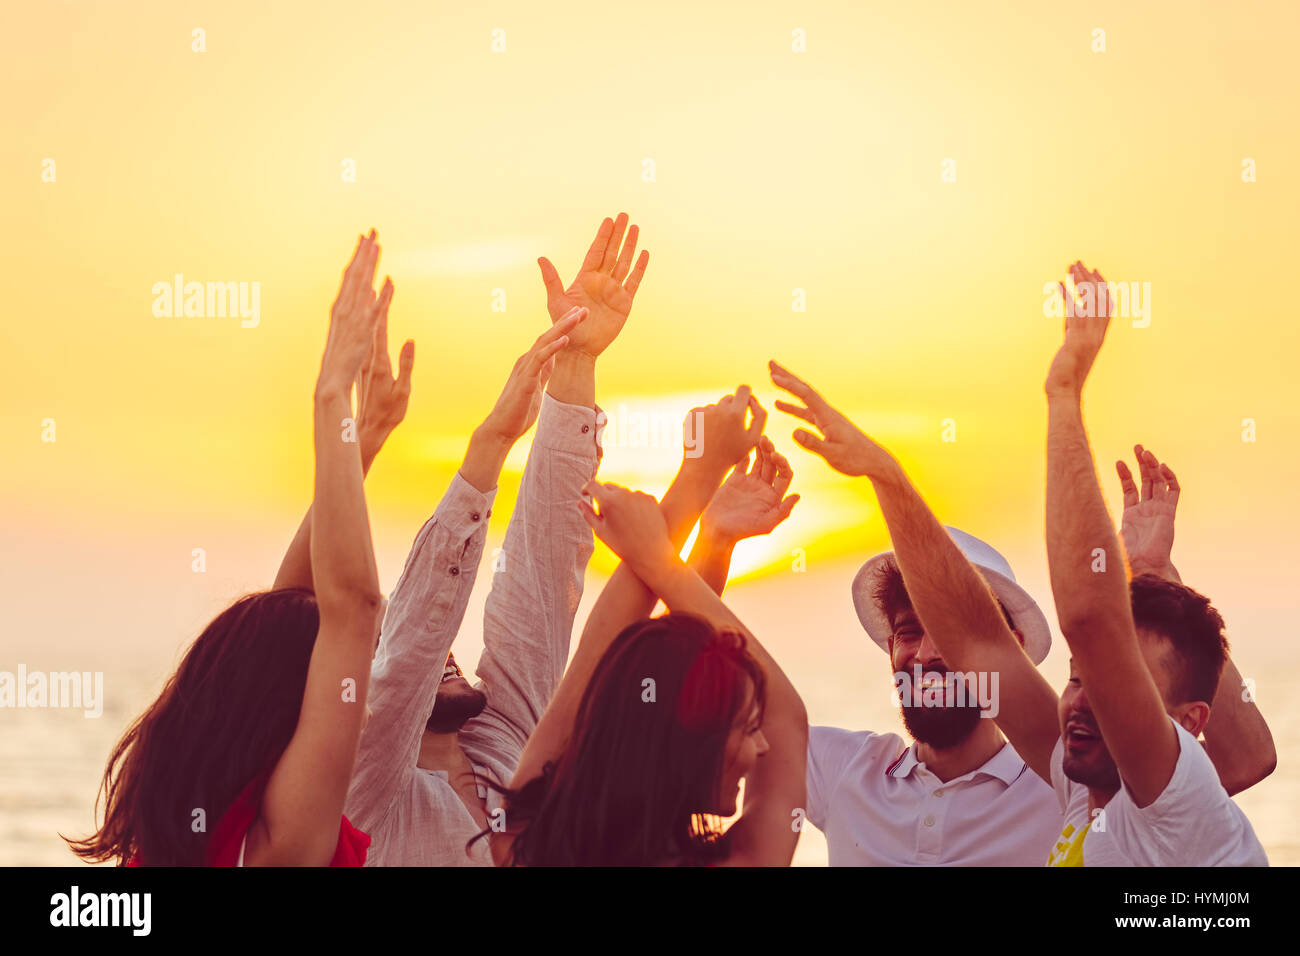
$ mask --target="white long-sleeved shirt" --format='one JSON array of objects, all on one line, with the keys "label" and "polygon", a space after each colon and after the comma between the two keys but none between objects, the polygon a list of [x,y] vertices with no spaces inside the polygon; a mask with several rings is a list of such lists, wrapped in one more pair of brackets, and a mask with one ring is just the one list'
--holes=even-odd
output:
[{"label": "white long-sleeved shirt", "polygon": [[[373,838],[366,865],[452,866],[493,864],[485,838],[467,852],[466,845],[481,829],[443,772],[417,768],[419,747],[447,659],[464,614],[482,554],[494,491],[481,494],[457,474],[433,515],[419,533],[390,601],[371,675],[369,702],[372,715],[365,729],[345,811],[352,823]],[[475,673],[487,697],[486,709],[460,729],[459,742],[478,775],[508,786],[526,742],[557,687],[567,661],[573,622],[582,592],[585,569],[595,545],[592,534],[576,505],[583,485],[595,475],[599,460],[598,434],[605,418],[593,409],[561,403],[545,395],[516,505],[496,568],[484,615],[484,650]],[[498,792],[479,784],[489,816],[502,805]]]}]

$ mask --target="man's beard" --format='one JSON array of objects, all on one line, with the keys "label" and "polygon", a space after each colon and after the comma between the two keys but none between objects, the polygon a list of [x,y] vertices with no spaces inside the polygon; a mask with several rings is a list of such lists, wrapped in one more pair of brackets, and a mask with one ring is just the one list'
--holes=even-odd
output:
[{"label": "man's beard", "polygon": [[440,693],[436,696],[433,709],[425,727],[428,731],[441,734],[457,732],[470,720],[479,715],[486,708],[487,696],[483,691],[470,687],[451,694]]},{"label": "man's beard", "polygon": [[[904,694],[902,704],[902,718],[907,731],[915,740],[937,748],[949,748],[961,743],[975,730],[981,718],[982,709],[977,700],[966,699],[966,703],[952,706],[921,706],[914,703],[910,694]],[[947,669],[931,667],[925,670],[925,675],[936,674],[946,685]]]},{"label": "man's beard", "polygon": [[969,737],[979,723],[981,710],[978,705],[942,707],[904,706],[902,710],[903,722],[910,735],[916,740],[941,749],[955,746]]}]

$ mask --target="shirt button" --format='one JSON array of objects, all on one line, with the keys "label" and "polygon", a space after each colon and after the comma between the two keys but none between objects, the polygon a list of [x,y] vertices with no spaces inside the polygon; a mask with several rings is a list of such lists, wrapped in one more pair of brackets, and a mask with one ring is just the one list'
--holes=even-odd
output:
[{"label": "shirt button", "polygon": [[932,827],[935,821],[933,816],[928,816],[923,820],[924,825],[928,827]]},{"label": "shirt button", "polygon": [[589,426],[584,424],[581,429],[582,433],[585,434],[589,432],[590,428]]},{"label": "shirt button", "polygon": [[480,521],[480,514],[477,512],[471,512],[471,521]]},{"label": "shirt button", "polygon": [[459,575],[460,571],[459,567],[454,566],[449,569],[449,573],[454,576]]},{"label": "shirt button", "polygon": [[945,792],[941,790],[936,790],[933,795],[937,798],[941,798]]}]

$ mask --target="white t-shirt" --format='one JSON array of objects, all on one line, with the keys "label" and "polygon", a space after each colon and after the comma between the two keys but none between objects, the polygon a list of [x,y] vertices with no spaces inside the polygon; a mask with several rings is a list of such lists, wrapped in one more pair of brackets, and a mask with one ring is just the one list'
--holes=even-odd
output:
[{"label": "white t-shirt", "polygon": [[980,768],[945,783],[932,773],[900,736],[816,726],[810,728],[807,768],[808,819],[827,836],[830,866],[1039,866],[1062,826],[1062,815],[1051,788],[1029,768],[1008,743]]},{"label": "white t-shirt", "polygon": [[1053,783],[1066,823],[1047,860],[1050,866],[1268,866],[1268,859],[1246,816],[1228,796],[1208,755],[1196,739],[1173,719],[1181,749],[1174,772],[1164,791],[1146,808],[1138,808],[1124,785],[1101,810],[1090,812],[1088,787],[1065,777],[1063,770],[1064,743],[1059,739],[1050,760]]}]

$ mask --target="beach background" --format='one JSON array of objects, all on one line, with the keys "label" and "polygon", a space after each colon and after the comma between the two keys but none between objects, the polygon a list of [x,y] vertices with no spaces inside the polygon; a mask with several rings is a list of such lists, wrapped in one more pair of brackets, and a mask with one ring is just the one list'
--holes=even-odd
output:
[{"label": "beach background", "polygon": [[[1214,598],[1278,746],[1276,773],[1238,798],[1275,865],[1300,863],[1296,617],[1297,322],[1291,289],[1300,206],[1295,4],[1091,3],[1086,9],[1030,4],[752,3],[733,13],[679,2],[642,7],[424,4],[64,2],[11,10],[0,46],[6,97],[0,167],[4,207],[0,478],[0,671],[103,671],[104,711],[0,709],[0,864],[74,864],[59,836],[88,833],[98,781],[113,741],[152,699],[202,625],[237,595],[268,586],[310,496],[310,395],[338,278],[360,230],[377,227],[396,290],[390,321],[393,353],[407,336],[418,342],[411,409],[373,468],[366,485],[382,585],[392,588],[418,527],[433,509],[515,358],[548,324],[535,257],[548,255],[568,282],[603,216],[629,211],[652,258],[627,329],[599,362],[598,401],[628,427],[608,441],[600,477],[660,494],[681,457],[661,426],[745,382],[770,409],[769,357],[801,374],[899,456],[942,520],[994,543],[1053,621],[1043,545],[1044,375],[1062,323],[1044,314],[1044,288],[1079,257],[1114,281],[1150,283],[1150,324],[1117,319],[1085,395],[1085,412],[1113,516],[1121,503],[1113,463],[1141,442],[1173,466],[1183,486],[1174,559],[1187,583]],[[857,625],[848,586],[859,563],[889,545],[869,485],[835,475],[789,440],[793,422],[774,412],[768,431],[793,462],[801,503],[775,535],[741,544],[727,598],[797,682],[814,723],[899,732],[886,659]],[[180,273],[188,281],[259,282],[260,319],[155,317],[153,285]],[[491,549],[500,543],[528,448],[522,442],[504,471],[484,566],[455,650],[463,667],[477,660]],[[598,545],[577,626],[614,564]],[[825,863],[825,841],[809,827],[795,862]],[[1043,672],[1063,687],[1067,661],[1059,634]]]}]

